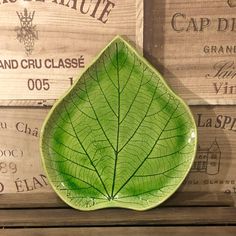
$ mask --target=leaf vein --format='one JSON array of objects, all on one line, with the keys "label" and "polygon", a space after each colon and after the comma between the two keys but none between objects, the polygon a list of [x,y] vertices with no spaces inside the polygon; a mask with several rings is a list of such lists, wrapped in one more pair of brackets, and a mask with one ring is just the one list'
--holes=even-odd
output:
[{"label": "leaf vein", "polygon": [[66,106],[64,106],[66,112],[70,121],[72,128],[79,143],[86,154],[89,160],[97,175],[106,193],[108,198],[109,198],[109,195],[106,187],[96,167],[93,162],[88,153],[84,147],[83,144],[79,138],[75,129],[72,122],[70,115],[67,110]]},{"label": "leaf vein", "polygon": [[167,121],[163,129],[157,139],[152,148],[148,154],[141,163],[138,167],[134,172],[126,181],[119,189],[115,194],[115,196],[126,186],[131,179],[138,171],[149,157],[157,144],[162,135],[165,130],[165,129],[168,125],[177,109],[178,109],[179,105],[179,102],[178,104]]}]

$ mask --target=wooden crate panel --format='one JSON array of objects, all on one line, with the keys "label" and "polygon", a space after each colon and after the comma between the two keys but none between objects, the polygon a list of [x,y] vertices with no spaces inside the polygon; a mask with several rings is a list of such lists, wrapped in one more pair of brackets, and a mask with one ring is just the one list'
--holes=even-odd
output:
[{"label": "wooden crate panel", "polygon": [[24,109],[8,108],[4,109],[0,108],[0,181],[0,194],[12,192],[17,193],[23,193],[30,192],[30,193],[51,191],[44,173],[42,170],[39,148],[39,135],[43,120],[48,112],[47,108],[42,110],[34,109]]},{"label": "wooden crate panel", "polygon": [[[193,106],[192,109],[198,128],[199,138],[197,155],[191,172],[180,191],[189,192],[187,191],[196,192],[200,191],[205,192],[219,192],[236,193],[236,176],[235,172],[236,164],[236,148],[234,144],[236,139],[236,111],[234,106]],[[29,108],[6,108],[1,107],[0,112],[1,117],[0,124],[0,134],[1,138],[0,145],[0,162],[1,166],[0,173],[0,193],[33,193],[38,191],[43,192],[53,191],[48,185],[41,165],[39,149],[39,133],[44,119],[49,111],[49,109]]]},{"label": "wooden crate panel", "polygon": [[182,188],[182,191],[206,191],[215,192],[219,191],[236,194],[236,149],[235,145],[236,139],[236,110],[234,106],[193,106],[191,108],[195,117],[196,123],[198,127],[198,152],[191,172]]},{"label": "wooden crate panel", "polygon": [[143,0],[106,0],[102,1],[98,0],[91,1],[59,0],[43,0],[29,1],[25,0],[13,1],[0,1],[1,14],[0,19],[0,99],[56,99],[70,87],[76,77],[108,43],[118,34],[123,35],[129,40],[142,47],[143,27]]},{"label": "wooden crate panel", "polygon": [[235,64],[236,46],[235,42],[236,22],[236,0],[217,0],[199,1],[191,0],[187,1],[175,0],[152,0],[145,4],[145,24],[144,41],[145,55],[164,75],[173,89],[191,104],[236,104],[236,75]]}]

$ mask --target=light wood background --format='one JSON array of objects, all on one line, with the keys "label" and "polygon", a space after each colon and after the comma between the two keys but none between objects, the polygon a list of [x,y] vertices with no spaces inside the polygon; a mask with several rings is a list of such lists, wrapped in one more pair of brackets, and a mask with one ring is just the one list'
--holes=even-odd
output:
[{"label": "light wood background", "polygon": [[[235,134],[230,128],[236,114],[234,106],[195,106],[191,108],[198,124],[198,115],[201,114],[201,126],[212,118],[212,127],[199,127],[199,146],[207,151],[214,141],[218,143],[221,154],[221,159],[219,173],[211,176],[206,173],[191,173],[178,193],[173,196],[161,207],[145,212],[139,212],[117,209],[109,209],[93,212],[82,212],[71,209],[62,202],[51,189],[40,177],[43,173],[40,161],[38,146],[39,139],[31,134],[17,131],[16,126],[17,122],[27,124],[30,128],[39,130],[46,115],[55,101],[70,85],[68,79],[81,72],[81,70],[40,70],[27,71],[0,71],[0,150],[15,150],[16,157],[0,157],[0,162],[15,162],[17,169],[17,173],[0,173],[0,190],[3,181],[5,189],[0,194],[0,236],[23,235],[91,235],[177,235],[221,235],[234,236],[236,231],[236,212],[232,195],[223,193],[227,190],[234,192],[235,168]],[[204,80],[204,74],[208,73],[213,64],[219,60],[227,58],[234,59],[233,55],[217,55],[207,56],[201,52],[203,44],[228,44],[234,41],[234,33],[228,32],[222,34],[209,31],[200,33],[178,34],[171,32],[169,27],[172,14],[179,11],[195,17],[234,17],[236,8],[227,6],[227,0],[208,1],[148,0],[114,0],[118,7],[111,15],[110,22],[103,26],[85,16],[81,16],[64,7],[17,0],[16,4],[0,4],[0,60],[10,58],[19,60],[30,58],[36,59],[76,57],[81,54],[85,55],[86,64],[117,33],[126,35],[141,48],[143,44],[143,1],[145,5],[145,18],[144,37],[145,55],[165,76],[172,88],[190,104],[235,104],[235,95],[216,96],[212,92],[212,80]],[[23,46],[16,39],[16,33],[13,29],[20,23],[17,18],[16,11],[21,11],[25,8],[36,11],[34,21],[39,31],[39,40],[35,42],[35,49],[29,58],[25,55]],[[28,91],[27,86],[28,78],[40,79],[45,78],[50,80],[51,90],[47,91]],[[224,127],[214,128],[214,121],[218,116],[230,117],[231,121]],[[236,6],[236,0],[229,0],[232,6]],[[8,123],[8,128],[3,130],[4,122]],[[205,191],[195,193],[191,191]],[[228,180],[232,180],[229,185]]]},{"label": "light wood background", "polygon": [[[25,108],[3,107],[0,110],[1,120],[0,126],[7,122],[7,129],[0,128],[0,161],[9,164],[13,162],[17,165],[17,172],[13,173],[9,167],[7,174],[5,168],[0,171],[0,182],[5,186],[4,193],[16,193],[20,191],[24,193],[45,192],[50,192],[52,191],[49,185],[43,183],[41,176],[44,172],[41,163],[39,148],[39,137],[32,136],[33,130],[40,130],[43,122],[50,108]],[[215,140],[219,146],[221,157],[219,165],[219,171],[211,176],[206,170],[203,172],[191,172],[180,191],[185,191],[222,192],[231,192],[236,194],[236,176],[235,171],[236,163],[235,159],[236,151],[235,143],[236,137],[236,132],[230,129],[235,121],[234,128],[236,131],[236,111],[233,106],[192,106],[191,108],[198,126],[199,144],[200,148],[206,150],[206,155],[208,154],[207,150],[211,147]],[[1,156],[3,150],[15,150],[17,157]],[[36,187],[34,187],[33,178],[35,177],[42,185],[36,183]],[[28,191],[24,179],[26,179],[28,185],[34,188]],[[21,122],[18,128],[21,132],[16,129],[16,124]],[[217,124],[217,117],[222,122]],[[31,134],[29,134],[28,128],[31,128]],[[25,130],[25,124],[29,127]],[[211,128],[207,126],[211,123]],[[18,190],[16,186],[18,184]]]},{"label": "light wood background", "polygon": [[[235,35],[236,27],[231,31],[236,13],[235,1],[221,0],[196,1],[194,0],[185,1],[173,0],[150,0],[145,8],[144,47],[145,55],[164,75],[173,90],[192,105],[201,104],[236,104],[236,79],[235,61],[236,52]],[[231,68],[231,75],[234,74],[233,78],[215,78],[216,70],[214,66],[222,61],[234,63],[234,69]],[[228,46],[235,48],[231,53],[225,53],[219,52],[221,46],[225,49]],[[180,32],[173,30],[172,23],[172,19],[175,14],[181,14],[176,18],[175,23],[177,30],[184,30]],[[217,53],[204,51],[205,46],[210,47],[216,47],[219,49]],[[209,26],[204,28],[201,32],[201,20],[205,25],[207,20],[202,18],[209,18]],[[223,18],[227,19],[228,28],[225,20],[221,20],[221,26],[222,31],[217,31],[218,27],[219,18]],[[228,83],[228,92],[224,95],[225,89],[225,83]],[[216,92],[214,82],[218,89],[222,86],[218,94]],[[233,86],[233,93],[230,92],[230,86]]]},{"label": "light wood background", "polygon": [[49,110],[47,109],[11,108],[1,108],[0,111],[0,184],[0,193],[26,193],[44,192],[51,191],[50,187],[42,176],[44,173],[41,163],[41,159],[39,149],[39,135],[42,124]]},{"label": "light wood background", "polygon": [[[48,1],[43,2],[37,1],[20,1],[10,4],[0,4],[0,43],[0,62],[12,60],[16,60],[20,66],[16,69],[5,69],[0,67],[0,154],[0,193],[31,193],[52,191],[45,179],[44,172],[42,168],[39,150],[39,135],[41,127],[49,108],[39,109],[41,107],[47,107],[53,105],[55,101],[71,86],[71,82],[70,78],[76,77],[85,68],[62,68],[58,69],[32,68],[23,69],[20,65],[22,60],[29,61],[43,62],[48,59],[54,60],[56,65],[60,59],[64,60],[67,59],[84,57],[84,66],[88,65],[91,61],[117,34],[124,35],[126,39],[131,41],[142,53],[143,37],[143,0],[114,0],[115,6],[109,15],[108,22],[104,24],[88,14],[84,15],[68,7]],[[33,24],[38,32],[38,40],[35,40],[34,49],[31,55],[27,55],[25,51],[24,44],[19,42],[15,28],[21,26],[17,13],[23,13],[27,8],[28,14],[34,12]],[[37,89],[29,90],[28,83],[29,78],[31,81],[39,80],[43,83],[46,78],[46,87],[50,86],[50,89]],[[100,4],[97,15],[101,14],[102,10],[106,3]],[[95,7],[96,1],[87,1],[91,3],[91,9]],[[35,132],[38,133],[37,137],[34,136]]]},{"label": "light wood background", "polygon": [[[204,172],[191,172],[187,178],[184,185],[182,187],[181,191],[187,191],[224,192],[230,192],[236,194],[236,175],[235,171],[236,165],[236,149],[235,145],[236,139],[236,126],[235,122],[236,114],[236,110],[234,106],[191,106],[191,109],[194,115],[196,123],[198,127],[198,144],[199,148],[195,160],[199,162],[199,155],[211,155],[208,151],[215,142],[216,142],[219,148],[217,151],[217,155],[220,155],[220,163],[212,168],[218,168],[218,170],[209,174],[207,170]],[[211,165],[210,160],[208,160],[207,166]]]},{"label": "light wood background", "polygon": [[[0,15],[0,60],[17,60],[19,65],[17,69],[2,69],[0,66],[0,99],[6,100],[11,99],[56,99],[70,87],[70,77],[76,78],[78,74],[82,72],[84,68],[52,68],[48,69],[44,67],[40,68],[29,68],[23,69],[20,65],[22,60],[42,60],[43,62],[47,59],[54,60],[56,65],[60,59],[64,59],[79,58],[83,56],[85,65],[88,65],[95,56],[117,35],[123,35],[127,39],[137,44],[141,51],[143,43],[143,0],[114,0],[115,6],[109,15],[108,22],[104,24],[88,15],[83,15],[78,10],[74,10],[68,7],[53,3],[50,1],[41,2],[20,0],[15,3],[9,4],[0,4]],[[38,32],[38,40],[35,40],[34,50],[31,55],[26,55],[23,43],[20,43],[17,39],[16,27],[20,27],[20,21],[16,12],[22,13],[25,7],[31,13],[35,11],[33,22]],[[28,79],[48,79],[50,84],[50,90],[36,90],[30,91],[27,86]],[[92,1],[93,8],[95,5],[96,1]],[[101,14],[102,8],[100,7],[98,11]],[[29,64],[25,62],[24,66]]]}]

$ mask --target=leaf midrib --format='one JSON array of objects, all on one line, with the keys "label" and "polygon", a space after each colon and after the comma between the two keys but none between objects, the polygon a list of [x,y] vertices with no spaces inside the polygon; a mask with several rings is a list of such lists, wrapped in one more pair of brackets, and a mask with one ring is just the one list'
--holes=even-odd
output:
[{"label": "leaf midrib", "polygon": [[120,77],[119,64],[118,49],[118,45],[116,42],[116,59],[117,67],[116,65],[117,83],[117,90],[118,96],[117,113],[117,131],[116,146],[115,155],[114,170],[112,186],[112,190],[111,195],[112,201],[114,198],[114,192],[116,179],[117,165],[119,153],[119,147],[120,129],[120,94]]}]

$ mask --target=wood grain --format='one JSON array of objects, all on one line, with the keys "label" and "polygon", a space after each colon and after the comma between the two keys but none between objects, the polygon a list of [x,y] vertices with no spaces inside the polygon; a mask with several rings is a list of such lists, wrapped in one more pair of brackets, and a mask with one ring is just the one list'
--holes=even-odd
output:
[{"label": "wood grain", "polygon": [[41,126],[48,112],[48,109],[43,109],[9,108],[0,108],[0,181],[0,193],[9,193],[16,192],[14,193],[31,192],[45,192],[52,191],[47,182],[46,178],[42,169],[39,148],[39,139]]},{"label": "wood grain", "polygon": [[[84,71],[84,66],[90,64],[94,57],[117,35],[123,35],[134,44],[136,44],[141,50],[143,43],[143,0],[123,0],[101,1],[85,1],[84,9],[89,9],[87,14],[81,13],[81,1],[77,2],[77,10],[73,9],[73,1],[50,0],[34,1],[28,1],[20,0],[10,4],[0,4],[0,8],[2,13],[0,17],[0,29],[1,33],[0,38],[1,43],[0,48],[0,99],[6,100],[17,99],[55,99],[62,95],[71,85],[71,79]],[[34,40],[34,46],[31,54],[27,55],[25,49],[23,41],[18,41],[16,30],[22,27],[20,19],[17,14],[23,14],[26,8],[28,19],[30,13],[35,15],[31,23],[35,30],[39,38]],[[29,79],[35,81],[46,80],[50,87],[46,84],[46,89],[41,88],[43,84],[37,85],[38,89],[31,85],[29,90],[28,83]],[[105,9],[109,10],[104,17],[108,22],[103,23],[99,17]],[[65,60],[70,61],[73,59],[78,61],[73,65],[70,63],[65,66]],[[83,57],[82,63],[76,63]],[[11,67],[5,65],[10,63]],[[109,2],[113,4],[108,6]],[[96,14],[92,13],[96,10]]]},{"label": "wood grain", "polygon": [[[0,188],[3,181],[5,194],[0,194],[0,229],[0,236],[24,235],[29,236],[36,235],[40,236],[89,235],[136,235],[140,236],[149,235],[200,235],[204,236],[213,235],[221,235],[232,236],[236,235],[236,212],[234,206],[235,192],[235,135],[232,126],[236,117],[234,106],[197,106],[191,108],[198,124],[200,152],[208,153],[212,143],[216,141],[220,148],[221,158],[219,172],[211,176],[206,170],[198,169],[190,174],[180,192],[176,193],[161,207],[145,212],[137,212],[119,209],[109,209],[92,212],[82,212],[71,209],[56,196],[48,186],[21,193],[17,192],[15,180],[25,181],[30,185],[22,187],[17,186],[20,190],[32,187],[32,178],[43,172],[39,160],[38,139],[27,133],[16,131],[16,123],[20,121],[39,130],[48,110],[44,107],[51,107],[55,101],[70,85],[70,77],[74,77],[83,69],[54,69],[47,70],[37,69],[31,70],[5,71],[0,69],[0,135],[1,139],[0,148],[16,149],[24,152],[21,160],[15,160],[19,168],[19,172],[6,175],[0,172]],[[117,33],[125,35],[141,49],[143,42],[143,0],[121,0],[116,2],[118,6],[116,12],[112,15],[110,23],[101,27],[96,21],[69,11],[61,6],[42,5],[38,2],[6,5],[1,4],[0,8],[4,8],[0,17],[1,42],[0,49],[1,53],[0,60],[7,59],[55,59],[76,57],[83,55],[87,64],[102,47]],[[234,60],[235,54],[229,55],[207,54],[202,51],[204,45],[226,46],[233,43],[234,32],[228,32],[218,33],[210,29],[200,33],[193,32],[177,34],[170,29],[171,18],[175,12],[181,11],[189,17],[200,17],[209,17],[215,25],[217,17],[229,18],[234,16],[236,8],[227,6],[227,1],[216,1],[210,0],[206,2],[191,0],[187,2],[176,0],[150,0],[145,2],[145,30],[144,34],[145,50],[145,56],[164,74],[172,88],[190,104],[236,104],[235,94],[214,94],[212,83],[219,83],[218,79],[211,78],[206,80],[204,76],[215,72],[212,68],[215,63],[221,60]],[[36,13],[34,22],[40,34],[32,55],[26,57],[23,46],[16,40],[16,33],[13,29],[20,23],[17,18],[16,11],[22,11],[24,7]],[[27,86],[28,78],[39,79],[48,79],[50,83],[50,91],[28,91]],[[0,161],[10,163],[9,158],[1,157]],[[4,121],[10,127],[4,131]],[[222,123],[214,123],[218,117]],[[234,86],[233,80],[227,82]],[[198,115],[202,115],[200,123]],[[236,5],[234,0],[229,2]]]},{"label": "wood grain", "polygon": [[[0,195],[0,209],[21,209],[32,208],[30,209],[37,208],[69,208],[69,206],[60,199],[56,194],[57,193],[51,192],[53,193],[42,193],[20,194],[4,194]],[[223,193],[213,193],[191,192],[187,193],[177,192],[161,206],[180,206],[178,207],[185,206],[183,207],[190,206],[234,206],[234,200],[231,195],[227,195]]]},{"label": "wood grain", "polygon": [[75,236],[79,235],[82,236],[93,235],[100,236],[109,235],[118,236],[122,235],[124,236],[128,235],[147,236],[159,235],[170,236],[190,236],[188,235],[194,236],[198,236],[199,234],[203,236],[215,235],[218,236],[235,236],[236,231],[236,227],[228,227],[223,226],[219,227],[117,227],[101,228],[97,227],[93,228],[50,228],[28,229],[6,229],[0,230],[1,236],[11,236],[16,235],[33,236],[37,235],[38,236],[68,236],[66,235]]},{"label": "wood grain", "polygon": [[181,191],[202,191],[217,192],[217,191],[234,193],[236,196],[236,173],[235,175],[236,161],[235,157],[236,153],[235,141],[236,143],[236,123],[234,123],[236,116],[236,111],[234,106],[192,106],[191,109],[194,115],[196,123],[198,127],[198,150],[193,169],[182,187]]},{"label": "wood grain", "polygon": [[[235,170],[236,162],[234,157],[236,154],[236,148],[234,144],[236,139],[236,111],[233,106],[192,106],[191,108],[198,126],[199,146],[197,156],[195,162],[195,169],[192,170],[181,189],[181,191],[188,192],[224,192],[236,194],[236,190],[235,186],[236,180]],[[16,173],[11,173],[11,169],[6,173],[1,173],[7,171],[0,169],[0,181],[5,187],[1,193],[16,193],[20,191],[25,193],[28,192],[34,193],[39,191],[44,192],[52,191],[50,187],[38,184],[36,189],[31,189],[34,176],[39,179],[40,174],[45,174],[41,166],[39,148],[39,132],[45,118],[49,111],[49,108],[25,107],[20,108],[12,107],[0,107],[0,113],[1,117],[0,122],[0,162],[4,162],[8,165],[12,162],[16,163],[18,168]],[[16,158],[4,156],[1,151],[8,150],[16,150],[20,153],[23,152],[22,158]],[[218,147],[216,153],[216,157],[213,156],[211,150],[214,146]],[[33,137],[32,132],[37,129],[38,133],[38,137]],[[20,122],[20,132],[16,128],[16,124]],[[28,183],[30,191],[28,191],[24,179]],[[6,122],[8,129],[1,128]],[[28,132],[28,129],[31,129],[31,136]],[[212,159],[218,157],[217,161]]]},{"label": "wood grain", "polygon": [[7,210],[0,210],[0,227],[50,227],[61,226],[59,227],[68,226],[111,226],[136,226],[140,225],[144,226],[179,225],[236,225],[236,212],[234,207],[206,207],[190,208],[192,207],[176,208],[170,208],[156,208],[156,209],[144,212],[140,212],[118,209],[111,209],[89,212],[85,212],[69,209],[49,209]]},{"label": "wood grain", "polygon": [[[227,0],[219,1],[212,0],[204,1],[197,1],[193,0],[187,1],[173,0],[169,1],[161,0],[151,0],[145,2],[144,45],[145,56],[160,70],[173,90],[192,105],[201,104],[236,104],[236,95],[235,56],[236,52],[235,37],[235,33],[236,29],[234,23],[236,9],[234,5],[229,5]],[[228,64],[221,70],[224,61]]]},{"label": "wood grain", "polygon": [[[192,170],[181,189],[181,191],[188,192],[211,192],[215,193],[220,192],[236,193],[235,185],[236,181],[235,168],[236,163],[235,161],[236,149],[234,144],[236,139],[236,122],[236,113],[233,106],[191,106],[196,122],[198,126],[199,146],[197,157],[195,163],[201,162],[203,166],[198,169]],[[44,174],[41,166],[39,148],[38,144],[39,140],[39,133],[42,123],[50,109],[29,108],[3,107],[0,110],[1,117],[0,124],[1,124],[0,135],[1,139],[0,144],[0,160],[8,165],[13,162],[17,165],[17,173],[11,173],[11,169],[8,168],[8,173],[4,173],[6,170],[1,169],[0,174],[1,178],[0,181],[4,186],[2,193],[37,192],[45,192],[52,191],[48,185],[42,185],[36,183],[36,189],[33,185],[33,177],[40,179],[39,175]],[[211,153],[210,148],[216,142],[219,148],[220,161],[212,163],[216,166],[213,167],[216,171],[212,173],[208,171],[212,164],[210,157]],[[23,151],[23,157],[17,158],[4,156],[1,151],[16,150],[19,156]],[[38,133],[38,137],[32,136],[32,131],[37,129]],[[8,129],[2,128],[6,122]],[[20,125],[17,131],[16,124],[20,122]],[[202,154],[204,154],[204,159],[200,160]],[[31,135],[27,132],[31,128]],[[23,181],[26,179],[27,184]]]}]

